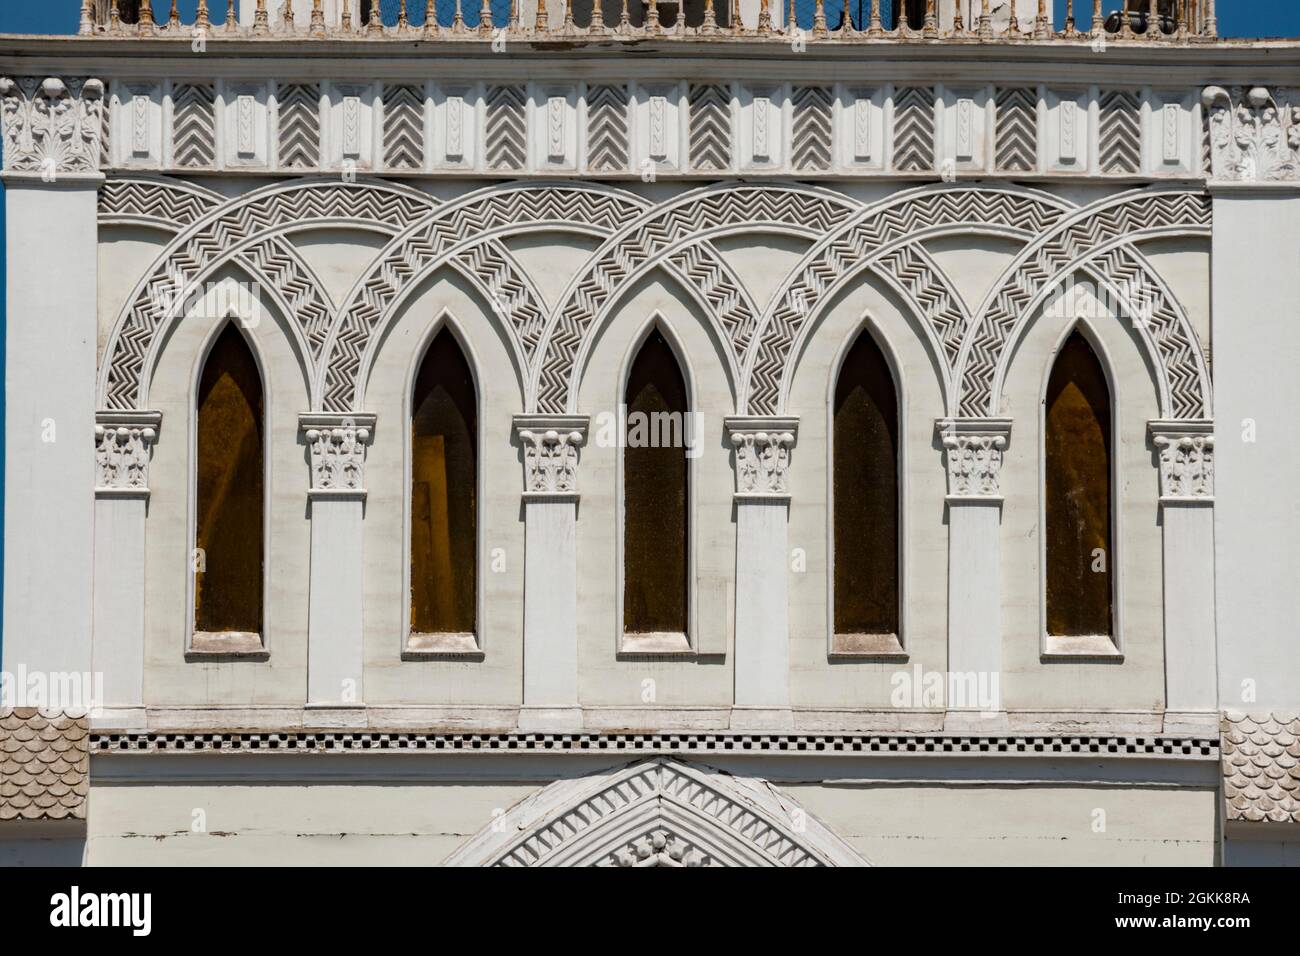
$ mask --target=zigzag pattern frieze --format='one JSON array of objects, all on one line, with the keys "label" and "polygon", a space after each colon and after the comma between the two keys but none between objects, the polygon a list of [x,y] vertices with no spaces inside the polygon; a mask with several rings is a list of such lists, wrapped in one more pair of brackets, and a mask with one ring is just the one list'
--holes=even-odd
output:
[{"label": "zigzag pattern frieze", "polygon": [[489,170],[522,170],[527,163],[527,102],[523,86],[491,86],[486,101],[486,116],[484,132],[486,163]]},{"label": "zigzag pattern frieze", "polygon": [[177,166],[192,168],[207,168],[215,165],[216,157],[215,89],[212,84],[189,83],[175,85],[172,92],[173,110],[173,160]]},{"label": "zigzag pattern frieze", "polygon": [[690,117],[690,145],[692,165],[701,171],[722,171],[731,167],[731,95],[727,87],[710,84],[692,84],[689,91]]},{"label": "zigzag pattern frieze", "polygon": [[613,85],[594,85],[587,88],[587,165],[589,170],[596,172],[619,172],[627,170],[629,163],[629,136],[627,91],[625,87]]},{"label": "zigzag pattern frieze", "polygon": [[579,224],[612,234],[620,225],[643,212],[643,206],[626,196],[609,191],[570,186],[551,185],[495,191],[481,198],[441,209],[404,235],[386,251],[359,285],[339,316],[336,336],[325,366],[324,406],[330,410],[351,408],[364,353],[398,296],[415,280],[458,247],[492,231],[530,223]]},{"label": "zigzag pattern frieze", "polygon": [[933,87],[919,88],[902,88],[896,92],[894,102],[894,167],[901,171],[925,171],[934,169],[935,100]]},{"label": "zigzag pattern frieze", "polygon": [[830,169],[833,158],[833,97],[830,89],[822,87],[802,87],[795,90],[792,99],[791,161],[794,168],[801,171],[813,171]]},{"label": "zigzag pattern frieze", "polygon": [[411,191],[333,181],[296,184],[241,199],[220,208],[187,230],[164,253],[117,321],[106,352],[108,357],[101,397],[103,408],[126,409],[136,407],[148,353],[176,302],[239,247],[256,242],[263,233],[314,221],[327,222],[358,221],[383,225],[394,232],[427,212],[434,200]]},{"label": "zigzag pattern frieze", "polygon": [[[1066,211],[1058,202],[1020,192],[963,187],[918,193],[886,206],[866,211],[812,251],[799,271],[788,280],[763,319],[749,366],[746,407],[749,414],[775,414],[780,404],[783,384],[796,337],[817,308],[843,282],[886,253],[891,245],[910,239],[922,230],[951,229],[979,226],[999,226],[1028,236],[1048,230]],[[966,325],[966,320],[940,308],[942,328],[935,331],[947,354],[953,321]],[[906,291],[913,288],[906,276],[894,276],[898,285]],[[918,301],[918,311],[924,316],[928,305]],[[914,258],[905,267],[915,269]]]},{"label": "zigzag pattern frieze", "polygon": [[1113,90],[1103,93],[1099,98],[1099,130],[1098,139],[1100,168],[1103,173],[1135,173],[1141,168],[1141,102],[1136,92]]},{"label": "zigzag pattern frieze", "polygon": [[423,88],[418,85],[385,85],[383,97],[384,154],[386,167],[396,170],[418,170],[424,167],[424,124],[425,96]]},{"label": "zigzag pattern frieze", "polygon": [[1030,88],[999,89],[996,98],[996,165],[998,170],[1031,172],[1037,168],[1037,119],[1038,99],[1037,90]]},{"label": "zigzag pattern frieze", "polygon": [[160,181],[129,179],[108,179],[100,189],[98,199],[98,216],[102,223],[117,220],[144,220],[157,227],[176,233],[193,224],[225,201],[217,194],[189,186]]},{"label": "zigzag pattern frieze", "polygon": [[279,162],[282,169],[315,169],[320,163],[320,92],[318,84],[288,84],[280,87],[277,91],[279,122]]},{"label": "zigzag pattern frieze", "polygon": [[[1117,202],[1109,199],[1101,210],[1077,216],[1040,239],[1012,267],[990,298],[972,330],[968,353],[959,378],[959,407],[962,415],[996,414],[992,407],[994,378],[1011,332],[1034,297],[1070,263],[1081,258],[1090,249],[1138,231],[1185,229],[1190,232],[1203,232],[1209,228],[1211,213],[1208,197],[1198,193],[1161,191],[1128,195]],[[1204,395],[1193,403],[1204,407]]]},{"label": "zigzag pattern frieze", "polygon": [[[569,403],[572,380],[577,373],[577,355],[589,328],[602,310],[635,271],[706,230],[732,225],[745,225],[761,231],[764,223],[795,224],[814,232],[828,232],[854,212],[846,200],[832,199],[822,194],[782,187],[742,186],[708,191],[649,215],[592,258],[594,263],[580,276],[553,317],[538,375],[536,406],[539,411],[562,413]],[[725,324],[739,330],[753,325],[754,318],[738,315],[726,318]],[[700,290],[707,300],[710,293]]]}]

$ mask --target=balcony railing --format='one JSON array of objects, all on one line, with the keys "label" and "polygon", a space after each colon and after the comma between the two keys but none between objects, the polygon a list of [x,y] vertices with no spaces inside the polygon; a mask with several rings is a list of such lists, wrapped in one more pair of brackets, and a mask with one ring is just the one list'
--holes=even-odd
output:
[{"label": "balcony railing", "polygon": [[[1102,0],[1067,0],[1065,24],[1059,29],[1050,16],[1051,0],[1038,0],[1036,16],[1016,16],[1032,3],[998,3],[998,16],[991,13],[992,0],[973,0],[941,5],[939,0],[778,0],[563,0],[522,4],[520,0],[389,0],[337,0],[328,19],[323,0],[313,0],[309,14],[295,13],[293,2],[279,2],[279,12],[271,13],[267,0],[257,0],[250,23],[239,23],[236,0],[199,0],[194,22],[182,23],[174,0],[167,20],[157,19],[149,0],[82,0],[80,36],[191,38],[200,30],[210,38],[330,40],[511,39],[551,42],[603,40],[684,39],[705,40],[770,39],[788,42],[797,34],[816,40],[933,42],[938,41],[1011,42],[1104,39],[1139,43],[1207,41],[1217,38],[1215,0],[1128,0],[1125,13],[1104,14]],[[212,23],[212,13],[224,6],[225,22]]]}]

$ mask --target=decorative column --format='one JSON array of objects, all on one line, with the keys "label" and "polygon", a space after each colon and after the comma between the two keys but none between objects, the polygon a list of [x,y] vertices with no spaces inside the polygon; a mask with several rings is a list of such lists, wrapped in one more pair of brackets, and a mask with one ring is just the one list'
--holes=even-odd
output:
[{"label": "decorative column", "polygon": [[792,450],[797,440],[797,418],[731,417],[723,422],[734,453],[737,544],[735,630],[735,699],[731,722],[732,729],[791,729],[794,725],[789,692],[788,550],[789,470]]},{"label": "decorative column", "polygon": [[582,714],[578,696],[576,523],[578,496],[577,475],[579,452],[590,426],[587,417],[548,415],[515,416],[514,433],[521,448],[524,472],[525,545],[523,699],[518,721],[520,730],[571,731],[582,729]]},{"label": "decorative column", "polygon": [[145,522],[149,494],[148,468],[161,425],[160,411],[100,411],[95,418],[95,470],[93,624],[92,671],[103,676],[103,725],[134,728],[145,726],[143,687],[145,625]]},{"label": "decorative column", "polygon": [[1151,421],[1148,429],[1159,460],[1163,546],[1166,701],[1165,732],[1200,732],[1214,734],[1218,723],[1217,661],[1215,616],[1214,463],[1214,426],[1212,421]]},{"label": "decorative column", "polygon": [[103,179],[98,169],[105,87],[99,79],[0,78],[0,121],[3,125],[7,242],[7,316],[5,526],[6,547],[2,670],[85,676],[91,671],[95,537],[95,463],[89,451],[95,411],[97,316],[97,190]]},{"label": "decorative column", "polygon": [[[1000,525],[1002,501],[1000,474],[1012,424],[1010,419],[991,418],[987,419],[946,419],[937,421],[937,429],[944,448],[948,481],[949,584],[948,607],[948,669],[951,674],[974,675],[974,685],[991,698],[981,702],[947,701],[945,732],[995,732],[1006,728],[1001,699],[1001,624]],[[949,686],[972,684],[969,678],[961,682],[949,680]]]},{"label": "decorative column", "polygon": [[309,497],[311,529],[308,627],[308,672],[307,705],[321,725],[363,726],[365,720],[363,677],[363,523],[365,496],[364,471],[366,449],[374,438],[375,414],[304,414],[300,416],[300,432],[309,451],[311,475]]}]

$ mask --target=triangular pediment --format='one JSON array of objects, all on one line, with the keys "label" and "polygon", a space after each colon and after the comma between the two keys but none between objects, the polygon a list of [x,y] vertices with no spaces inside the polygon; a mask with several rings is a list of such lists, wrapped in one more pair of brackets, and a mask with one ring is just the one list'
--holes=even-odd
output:
[{"label": "triangular pediment", "polygon": [[868,864],[834,833],[766,781],[731,775],[719,770],[666,757],[655,757],[613,770],[555,782],[519,803],[449,859],[448,865],[483,866],[680,866],[703,867],[752,866],[848,866]]}]

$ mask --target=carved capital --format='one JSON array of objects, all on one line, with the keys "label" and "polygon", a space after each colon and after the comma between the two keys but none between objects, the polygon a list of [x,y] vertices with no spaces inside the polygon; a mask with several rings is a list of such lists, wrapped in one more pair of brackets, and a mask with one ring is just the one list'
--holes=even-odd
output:
[{"label": "carved capital", "polygon": [[734,463],[736,478],[736,494],[738,498],[753,498],[788,497],[788,479],[792,450],[797,440],[798,418],[742,417],[731,417],[724,420],[728,440],[734,451]]},{"label": "carved capital", "polygon": [[1281,101],[1268,88],[1260,87],[1226,89],[1218,86],[1205,87],[1202,96],[1202,104],[1206,119],[1210,156],[1210,179],[1230,182],[1300,182],[1300,103]]},{"label": "carved capital", "polygon": [[373,439],[376,416],[372,414],[305,414],[300,416],[300,430],[309,451],[311,478],[309,495],[314,497],[345,496],[365,496],[364,471],[366,449]]},{"label": "carved capital", "polygon": [[71,78],[1,77],[0,82],[0,120],[3,124],[4,170],[10,174],[27,174],[53,184],[61,176],[98,175],[104,110],[104,84],[97,78]]},{"label": "carved capital", "polygon": [[96,468],[96,495],[102,497],[148,497],[148,470],[153,446],[156,442],[161,424],[161,412],[151,411],[113,412],[97,412],[95,428]]},{"label": "carved capital", "polygon": [[1149,431],[1159,458],[1161,504],[1200,503],[1211,504],[1214,499],[1214,438],[1212,421],[1154,421],[1149,423]]},{"label": "carved capital", "polygon": [[1011,419],[940,419],[935,425],[944,448],[948,480],[948,501],[1001,501],[1000,476],[1004,451],[1010,439]]},{"label": "carved capital", "polygon": [[525,496],[577,496],[577,472],[579,461],[579,450],[586,438],[589,422],[586,417],[543,415],[531,416],[515,416],[514,430],[523,452]]}]

